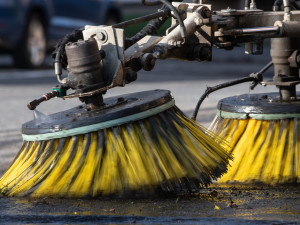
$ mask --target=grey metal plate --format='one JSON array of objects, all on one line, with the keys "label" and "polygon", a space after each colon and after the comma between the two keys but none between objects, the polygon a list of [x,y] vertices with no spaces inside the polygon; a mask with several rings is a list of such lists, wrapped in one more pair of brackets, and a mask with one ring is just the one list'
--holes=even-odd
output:
[{"label": "grey metal plate", "polygon": [[56,132],[63,131],[71,129],[109,121],[123,117],[129,116],[154,108],[165,104],[173,100],[170,91],[166,90],[153,90],[149,91],[146,91],[112,97],[104,99],[105,107],[87,112],[85,105],[81,105],[62,112],[55,113],[38,120],[32,120],[23,124],[22,129],[22,133],[27,135],[51,133]]},{"label": "grey metal plate", "polygon": [[[293,101],[287,102],[282,102],[280,99],[279,93],[264,93],[262,94],[245,94],[237,96],[228,97],[220,100],[217,107],[220,110],[228,112],[240,113],[263,114],[275,114],[296,113],[300,113],[300,100]],[[298,99],[300,99],[300,93],[298,93]]]}]

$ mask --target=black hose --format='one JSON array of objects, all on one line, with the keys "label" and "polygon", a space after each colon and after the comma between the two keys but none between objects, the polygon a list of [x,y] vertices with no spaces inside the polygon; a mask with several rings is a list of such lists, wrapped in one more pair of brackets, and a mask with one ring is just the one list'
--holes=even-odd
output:
[{"label": "black hose", "polygon": [[[181,35],[184,41],[187,35],[185,27],[182,19],[179,13],[176,9],[172,4],[172,0],[160,0],[152,2],[146,2],[146,0],[142,0],[142,4],[150,6],[159,5],[158,2],[162,3],[170,8],[170,9],[174,14],[176,18],[177,19],[181,29]],[[180,0],[177,2],[181,2],[184,0]]]},{"label": "black hose", "polygon": [[251,90],[253,90],[256,85],[263,80],[262,74],[263,75],[273,64],[273,62],[271,61],[266,65],[259,71],[255,73],[250,74],[250,76],[236,80],[228,82],[223,83],[212,87],[207,87],[206,91],[205,92],[200,98],[198,101],[194,111],[191,119],[195,121],[196,121],[197,115],[200,107],[205,98],[208,97],[209,94],[215,91],[225,88],[235,85],[247,82],[253,81],[254,84],[251,86]]},{"label": "black hose", "polygon": [[83,39],[83,32],[82,34],[83,28],[75,30],[72,33],[67,35],[59,41],[56,45],[55,49],[52,53],[52,57],[56,63],[61,63],[62,67],[65,69],[66,69],[68,64],[67,61],[67,57],[65,51],[65,45],[70,42],[75,42],[79,40],[79,39]]},{"label": "black hose", "polygon": [[[281,0],[275,0],[274,3],[273,7],[273,11],[280,11],[281,9],[281,5],[282,7],[283,1]],[[277,10],[274,10],[275,9]]]},{"label": "black hose", "polygon": [[158,29],[165,23],[170,16],[170,10],[171,9],[165,8],[164,11],[169,12],[165,14],[167,15],[159,18],[153,19],[140,31],[138,33],[131,37],[125,39],[125,47],[126,49],[135,43],[140,40],[144,37],[148,35],[152,35],[157,33]]},{"label": "black hose", "polygon": [[158,0],[161,2],[170,8],[170,9],[174,14],[176,18],[177,19],[180,26],[181,33],[181,37],[185,40],[185,39],[187,35],[187,33],[182,19],[179,13],[173,5],[169,1],[165,0]]},{"label": "black hose", "polygon": [[197,115],[200,107],[205,98],[207,98],[209,94],[215,91],[225,88],[235,85],[247,82],[253,81],[257,80],[255,78],[251,77],[245,77],[247,78],[243,78],[229,82],[224,83],[211,87],[207,87],[207,88],[204,94],[200,97],[199,101],[198,101],[194,111],[191,119],[195,121],[196,121]]}]

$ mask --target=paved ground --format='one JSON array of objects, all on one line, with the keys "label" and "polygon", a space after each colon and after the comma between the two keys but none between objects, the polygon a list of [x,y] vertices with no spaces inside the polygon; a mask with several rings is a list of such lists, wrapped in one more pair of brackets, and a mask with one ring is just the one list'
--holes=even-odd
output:
[{"label": "paved ground", "polygon": [[274,188],[258,186],[254,187],[237,186],[223,187],[213,186],[210,188],[201,190],[191,195],[184,195],[164,197],[149,197],[146,199],[39,199],[11,198],[0,198],[0,224],[37,224],[41,223],[52,224],[190,224],[213,225],[266,224],[278,225],[289,224],[300,224],[300,195],[299,188],[295,187],[278,187]]},{"label": "paved ground", "polygon": [[[209,188],[198,191],[191,195],[183,195],[174,197],[147,199],[84,199],[67,200],[63,199],[44,199],[40,200],[16,198],[0,198],[0,224],[7,223],[15,224],[30,223],[34,224],[43,222],[59,224],[72,223],[79,223],[83,224],[100,223],[126,224],[130,223],[171,224],[179,223],[188,224],[298,224],[300,220],[300,196],[299,187],[232,186],[222,187],[214,185]],[[253,71],[257,71],[270,60],[268,56],[255,57],[247,56],[241,57],[242,50],[232,52],[216,51],[213,63],[181,62],[172,60],[160,61],[152,72],[140,72],[138,81],[123,88],[116,88],[108,92],[108,96],[153,89],[168,89],[172,91],[178,107],[190,116],[198,99],[207,86],[211,86],[240,77],[246,76]],[[33,99],[49,91],[56,82],[52,69],[45,69],[40,71],[18,70],[10,67],[9,58],[4,57],[0,66],[0,100],[1,104],[0,117],[0,174],[4,172],[19,150],[22,143],[20,132],[21,124],[33,118],[32,113],[26,108],[26,104]],[[204,102],[197,121],[207,126],[212,120],[214,116],[218,100],[224,97],[238,94],[249,93],[249,84],[243,84],[214,93]],[[38,110],[46,114],[63,110],[80,104],[78,100],[66,101],[55,99],[41,105]],[[258,87],[254,92],[275,91],[275,87]],[[268,72],[267,77],[272,75]]]}]

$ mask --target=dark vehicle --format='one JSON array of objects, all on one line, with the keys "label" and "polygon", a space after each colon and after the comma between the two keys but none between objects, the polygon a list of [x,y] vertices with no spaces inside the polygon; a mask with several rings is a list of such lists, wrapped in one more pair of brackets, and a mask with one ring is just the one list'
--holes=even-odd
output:
[{"label": "dark vehicle", "polygon": [[0,0],[0,52],[12,53],[16,67],[31,68],[40,67],[44,62],[47,50],[50,50],[60,38],[76,29],[81,28],[87,25],[113,24],[121,21],[121,13],[118,7],[112,1],[106,0]]}]

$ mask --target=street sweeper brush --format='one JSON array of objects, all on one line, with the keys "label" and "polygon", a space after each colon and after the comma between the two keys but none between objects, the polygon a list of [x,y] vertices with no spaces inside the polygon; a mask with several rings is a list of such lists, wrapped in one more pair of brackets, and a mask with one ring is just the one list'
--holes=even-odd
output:
[{"label": "street sweeper brush", "polygon": [[[188,14],[189,18],[184,24],[178,12],[170,2],[162,0],[167,6],[157,13],[134,20],[111,26],[87,26],[68,35],[58,43],[55,53],[55,73],[60,84],[53,91],[29,103],[28,108],[33,110],[41,103],[54,97],[77,98],[86,104],[79,107],[50,115],[40,120],[34,120],[24,124],[22,129],[24,144],[20,152],[10,167],[0,180],[0,187],[8,196],[55,197],[73,197],[119,195],[130,193],[147,194],[158,191],[177,193],[183,191],[188,191],[207,185],[227,171],[228,162],[232,157],[218,144],[221,140],[188,118],[176,107],[170,92],[163,90],[148,91],[108,98],[102,98],[110,88],[127,84],[137,79],[137,71],[143,69],[148,71],[153,69],[156,59],[169,57],[173,55],[169,44],[171,39],[179,45],[191,36],[191,46],[198,45],[199,41],[193,32],[204,25],[209,32],[211,28],[209,24],[210,10],[205,6],[199,4],[191,6]],[[153,34],[170,15],[170,9],[175,13],[180,25],[164,37],[146,36]],[[146,20],[153,19],[142,31],[132,38],[125,39],[122,27]],[[209,59],[210,46],[205,44],[206,55],[201,58]],[[67,69],[69,73],[62,79],[62,68]],[[176,52],[185,59],[189,55]],[[74,90],[73,94],[67,94],[68,89]],[[186,48],[180,48],[185,52]]]},{"label": "street sweeper brush", "polygon": [[248,94],[226,98],[219,101],[218,108],[218,113],[210,128],[213,132],[228,141],[231,148],[234,159],[228,172],[218,182],[241,182],[246,183],[261,182],[269,184],[275,184],[300,183],[300,101],[294,101],[283,103],[278,93],[267,93],[265,94]]},{"label": "street sweeper brush", "polygon": [[5,188],[5,193],[10,196],[53,197],[76,197],[114,195],[119,195],[131,193],[152,193],[157,190],[176,193],[183,190],[189,190],[210,184],[215,179],[225,172],[230,158],[226,151],[215,142],[206,134],[206,130],[184,116],[182,112],[175,106],[174,101],[169,91],[161,90],[154,90],[114,97],[105,100],[105,107],[97,110],[89,111],[83,106],[50,115],[42,119],[38,119],[25,123],[22,128],[24,143],[19,153],[10,167],[0,180],[0,189]]},{"label": "street sweeper brush", "polygon": [[[193,117],[195,119],[202,100],[206,98],[209,93],[235,84],[252,81],[251,90],[258,84],[265,86],[270,85],[276,86],[279,91],[274,94],[243,95],[220,100],[218,107],[219,113],[211,126],[211,131],[215,132],[229,142],[229,149],[232,153],[234,158],[228,173],[221,178],[220,182],[236,182],[248,183],[259,182],[267,184],[278,184],[299,183],[299,163],[300,159],[299,150],[299,115],[300,111],[299,96],[296,91],[296,86],[300,84],[299,70],[300,66],[300,16],[299,5],[294,1],[276,1],[271,12],[265,12],[256,8],[256,1],[245,1],[245,10],[236,10],[232,9],[217,11],[213,21],[215,27],[213,41],[215,46],[231,49],[245,42],[245,53],[254,55],[263,54],[264,46],[263,39],[270,39],[270,55],[273,60],[259,72],[251,74],[246,78],[208,88],[198,104]],[[273,64],[274,73],[271,80],[264,81],[261,74]]]}]

